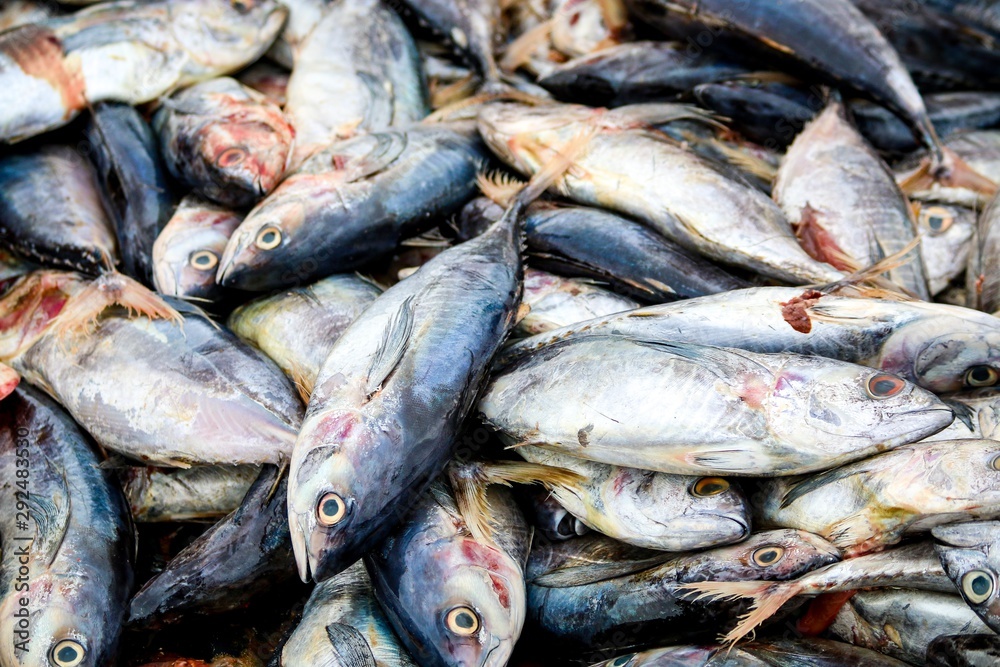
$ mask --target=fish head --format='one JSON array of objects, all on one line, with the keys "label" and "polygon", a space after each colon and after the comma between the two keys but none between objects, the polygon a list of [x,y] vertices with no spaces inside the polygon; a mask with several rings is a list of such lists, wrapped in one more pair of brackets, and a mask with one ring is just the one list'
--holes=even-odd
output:
[{"label": "fish head", "polygon": [[954,418],[953,410],[932,393],[890,373],[857,365],[815,357],[795,357],[785,360],[774,376],[774,386],[765,401],[769,427],[775,435],[787,442],[816,444],[817,438],[833,452],[849,447],[851,451],[873,446],[891,446],[915,441],[944,429]]},{"label": "fish head", "polygon": [[931,530],[937,542],[935,546],[943,568],[969,606],[994,630],[1000,629],[1000,521],[977,521],[937,527]]},{"label": "fish head", "polygon": [[935,203],[921,206],[917,219],[916,228],[921,240],[920,253],[927,269],[930,290],[933,295],[945,289],[952,279],[965,270],[968,258],[970,245],[976,222],[976,214],[972,209],[945,203]]},{"label": "fish head", "polygon": [[918,384],[938,393],[993,386],[1000,384],[1000,319],[973,311],[961,319],[945,318],[929,322],[913,331],[902,332],[911,336],[923,337],[913,358],[913,376]]},{"label": "fish head", "polygon": [[234,71],[255,60],[271,45],[285,24],[289,11],[285,6],[276,0],[184,0],[168,3],[170,23],[173,27],[173,36],[185,51],[187,56],[209,74],[214,75],[219,72]]},{"label": "fish head", "polygon": [[840,552],[836,547],[821,537],[805,531],[790,529],[780,529],[755,533],[745,541],[735,545],[719,547],[698,553],[683,559],[678,570],[678,582],[687,583],[710,580],[727,581],[762,580],[789,580],[819,567],[840,561]]},{"label": "fish head", "polygon": [[224,209],[206,205],[192,211],[188,223],[178,227],[168,225],[158,237],[153,248],[154,284],[159,292],[168,296],[210,298],[219,291],[215,279],[219,262],[230,234],[240,223],[241,217]]},{"label": "fish head", "polygon": [[[409,624],[425,654],[420,663],[453,667],[502,667],[507,664],[522,629],[526,613],[526,594],[521,568],[511,557],[497,547],[467,537],[456,542],[451,540],[439,543],[428,556],[425,566],[411,571],[400,591],[400,602],[408,610]],[[436,582],[428,587],[427,581]]]}]

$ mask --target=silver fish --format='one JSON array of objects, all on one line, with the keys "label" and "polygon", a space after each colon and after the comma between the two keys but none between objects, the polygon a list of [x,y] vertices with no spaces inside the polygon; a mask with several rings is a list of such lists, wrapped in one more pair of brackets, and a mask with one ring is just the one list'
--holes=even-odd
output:
[{"label": "silver fish", "polygon": [[614,293],[585,280],[566,278],[534,269],[527,269],[525,273],[523,302],[530,309],[518,323],[516,331],[525,335],[533,335],[594,318],[639,307],[639,303],[628,297]]},{"label": "silver fish", "polygon": [[221,518],[236,509],[259,472],[259,467],[250,465],[238,466],[227,465],[223,466],[199,466],[186,469],[174,470],[150,467],[130,466],[118,473],[135,522],[182,521],[195,521]]},{"label": "silver fish", "polygon": [[936,547],[943,567],[970,608],[995,632],[1000,631],[1000,591],[997,586],[1000,575],[1000,521],[985,521],[936,527],[931,531],[937,542]]}]

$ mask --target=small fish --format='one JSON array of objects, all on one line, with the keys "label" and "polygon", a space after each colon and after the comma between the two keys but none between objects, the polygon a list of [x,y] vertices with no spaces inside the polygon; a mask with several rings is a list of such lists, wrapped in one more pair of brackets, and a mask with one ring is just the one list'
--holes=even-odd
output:
[{"label": "small fish", "polygon": [[606,335],[559,341],[520,359],[493,376],[479,402],[481,416],[516,446],[534,445],[594,461],[682,475],[792,475],[826,469],[908,443],[943,429],[953,420],[953,411],[932,394],[893,375],[845,362],[788,354],[765,355],[702,345]]},{"label": "small fish", "polygon": [[164,295],[182,298],[206,299],[212,301],[219,301],[226,293],[215,281],[219,261],[233,232],[242,222],[243,218],[239,213],[189,194],[179,204],[169,221],[156,238],[152,250],[153,276],[156,289]]},{"label": "small fish", "polygon": [[199,521],[209,519],[219,519],[236,509],[259,472],[259,466],[227,466],[199,466],[186,469],[170,469],[130,466],[123,469],[119,475],[134,520],[141,523],[168,521]]},{"label": "small fish", "polygon": [[516,331],[525,335],[533,335],[604,315],[633,309],[639,306],[638,302],[579,279],[564,278],[550,273],[528,268],[525,272],[523,302],[529,309],[526,315],[517,324]]},{"label": "small fish", "polygon": [[173,177],[199,195],[221,205],[235,208],[251,206],[272,191],[282,179],[290,158],[295,131],[278,106],[259,93],[228,77],[222,77],[191,86],[167,99],[154,117],[154,126],[159,137],[166,163]]},{"label": "small fish", "polygon": [[983,521],[941,526],[933,529],[932,534],[937,541],[936,547],[943,567],[968,605],[994,632],[1000,632],[1000,591],[997,586],[1000,575],[1000,521]]},{"label": "small fish", "polygon": [[90,273],[98,273],[114,268],[119,259],[115,230],[102,205],[95,170],[89,161],[73,148],[62,145],[49,145],[31,153],[9,154],[0,159],[0,242],[18,254],[43,264]]},{"label": "small fish", "polygon": [[133,582],[134,531],[121,490],[109,472],[102,470],[92,443],[62,409],[36,389],[20,388],[0,404],[0,489],[3,493],[0,535],[5,571],[0,588],[0,630],[5,638],[0,644],[0,664],[29,667],[95,667],[114,664],[121,628]]}]

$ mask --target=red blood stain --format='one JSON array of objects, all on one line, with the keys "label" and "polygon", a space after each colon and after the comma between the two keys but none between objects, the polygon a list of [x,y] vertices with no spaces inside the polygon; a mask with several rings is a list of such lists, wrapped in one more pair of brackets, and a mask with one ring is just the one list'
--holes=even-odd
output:
[{"label": "red blood stain", "polygon": [[839,611],[857,591],[843,591],[845,592],[830,593],[819,596],[810,603],[807,612],[797,623],[797,630],[807,636],[816,636],[826,631],[833,622]]},{"label": "red blood stain", "polygon": [[782,309],[782,315],[785,321],[795,330],[801,333],[809,333],[811,330],[812,323],[807,310],[817,302],[823,295],[821,292],[814,290],[806,290],[800,295],[787,302],[781,303]]}]

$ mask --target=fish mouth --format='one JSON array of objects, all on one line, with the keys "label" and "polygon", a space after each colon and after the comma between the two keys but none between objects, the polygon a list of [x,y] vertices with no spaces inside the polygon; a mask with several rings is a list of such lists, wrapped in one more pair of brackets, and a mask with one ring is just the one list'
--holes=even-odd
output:
[{"label": "fish mouth", "polygon": [[300,514],[291,514],[289,518],[290,535],[297,569],[300,578],[303,583],[309,583],[315,570],[311,555],[308,548],[307,538],[308,533],[307,526],[302,525],[305,521],[304,516]]}]

